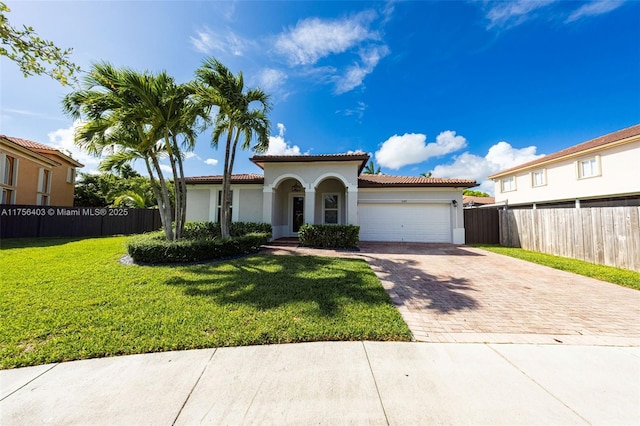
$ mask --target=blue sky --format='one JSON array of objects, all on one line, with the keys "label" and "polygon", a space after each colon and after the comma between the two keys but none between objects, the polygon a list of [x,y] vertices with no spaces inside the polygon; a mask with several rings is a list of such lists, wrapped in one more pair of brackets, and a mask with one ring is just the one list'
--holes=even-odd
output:
[{"label": "blue sky", "polygon": [[[180,82],[189,81],[206,56],[214,56],[235,72],[242,70],[248,87],[260,87],[273,96],[271,154],[316,154],[360,151],[369,152],[385,174],[414,175],[433,170],[434,176],[477,179],[482,189],[493,193],[493,186],[485,177],[491,173],[640,122],[640,2],[604,1],[539,1],[319,2],[197,2],[139,1],[117,2],[7,2],[12,11],[7,15],[13,25],[31,24],[41,36],[63,47],[74,47],[72,59],[85,69],[100,60],[141,70],[168,71]],[[0,132],[66,149],[86,165],[85,171],[96,171],[98,159],[88,157],[73,146],[73,121],[61,113],[60,100],[70,90],[45,77],[24,78],[17,67],[3,57],[1,63]],[[223,152],[210,147],[211,130],[200,135],[196,148],[186,162],[187,175],[220,174]],[[241,152],[234,173],[261,172],[248,160],[251,152]]]}]

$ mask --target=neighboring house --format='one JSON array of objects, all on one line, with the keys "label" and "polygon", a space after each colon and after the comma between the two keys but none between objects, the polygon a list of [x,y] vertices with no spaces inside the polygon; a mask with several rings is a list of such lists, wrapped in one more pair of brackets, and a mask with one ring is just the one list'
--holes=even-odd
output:
[{"label": "neighboring house", "polygon": [[[351,224],[360,226],[360,239],[364,241],[395,241],[464,243],[464,231],[462,205],[462,190],[478,185],[472,180],[390,176],[360,174],[369,158],[368,154],[334,154],[330,155],[254,156],[250,160],[264,171],[264,175],[254,174],[234,175],[231,182],[232,196],[232,220],[272,223],[274,238],[295,236],[302,224]],[[222,176],[188,177],[187,221],[218,221],[220,216]]]},{"label": "neighboring house", "polygon": [[475,208],[480,207],[486,205],[490,205],[495,203],[495,197],[483,197],[463,195],[463,208]]},{"label": "neighboring house", "polygon": [[1,193],[0,204],[35,205],[73,206],[76,169],[84,166],[56,149],[39,143],[19,138],[0,135],[0,187]]},{"label": "neighboring house", "polygon": [[497,204],[506,204],[510,207],[535,208],[566,207],[640,206],[640,124],[593,139],[532,161],[489,176],[495,183],[495,198]]}]

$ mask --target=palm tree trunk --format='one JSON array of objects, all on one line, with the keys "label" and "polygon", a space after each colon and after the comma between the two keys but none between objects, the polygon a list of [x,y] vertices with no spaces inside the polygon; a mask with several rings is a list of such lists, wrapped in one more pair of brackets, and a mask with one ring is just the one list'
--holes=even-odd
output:
[{"label": "palm tree trunk", "polygon": [[172,226],[172,213],[171,202],[168,190],[158,159],[155,155],[152,155],[151,158],[155,169],[157,173],[161,191],[161,196],[163,203],[162,209],[164,210],[165,219],[163,223],[166,238],[170,241],[174,241],[174,236]]},{"label": "palm tree trunk", "polygon": [[230,167],[230,152],[233,132],[233,128],[230,124],[227,134],[223,174],[223,186],[220,221],[221,235],[222,238],[230,238],[230,219],[229,215],[230,205],[229,199],[231,179],[231,173],[232,169]]},{"label": "palm tree trunk", "polygon": [[[183,164],[182,157],[179,155],[176,157],[179,174],[179,179],[177,182],[176,187],[179,187],[181,192],[181,199],[180,208],[179,223],[178,220],[178,216],[176,216],[176,221],[180,226],[176,225],[176,232],[179,233],[179,237],[181,239],[184,228],[186,221],[186,210],[187,190],[185,181]],[[175,135],[173,135],[173,141],[174,147],[177,147],[177,141]]]},{"label": "palm tree trunk", "polygon": [[157,182],[150,163],[148,157],[145,157],[144,160],[148,171],[153,192],[158,204],[159,211],[165,235],[167,239],[171,240],[171,217],[166,217],[166,210],[164,207],[164,199],[162,196],[161,190]]},{"label": "palm tree trunk", "polygon": [[168,131],[165,129],[165,141],[168,157],[171,165],[174,182],[174,194],[175,196],[174,213],[175,228],[174,233],[174,239],[179,240],[182,235],[182,214],[181,210],[182,204],[182,193],[179,178],[179,176],[176,165],[176,154],[177,152],[179,157],[179,151],[176,147],[172,145],[172,141],[170,140]]}]

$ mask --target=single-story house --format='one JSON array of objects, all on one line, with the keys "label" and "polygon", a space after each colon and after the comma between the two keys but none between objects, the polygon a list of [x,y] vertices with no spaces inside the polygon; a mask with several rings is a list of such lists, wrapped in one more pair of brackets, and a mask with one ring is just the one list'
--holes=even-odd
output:
[{"label": "single-story house", "polygon": [[638,124],[570,147],[489,176],[495,182],[495,196],[496,204],[505,204],[512,208],[591,207],[624,206],[640,206],[640,124]]},{"label": "single-story house", "polygon": [[[263,170],[264,174],[234,174],[231,181],[232,197],[232,221],[272,223],[274,239],[295,236],[302,224],[351,224],[360,226],[360,241],[442,242],[464,244],[464,229],[462,205],[462,193],[464,189],[477,186],[475,180],[412,177],[360,174],[370,157],[367,153],[350,154],[304,155],[283,156],[257,155],[250,160]],[[186,213],[188,221],[218,221],[220,216],[222,176],[197,176],[186,178],[188,192]]]},{"label": "single-story house", "polygon": [[20,138],[0,135],[0,204],[73,206],[75,185],[76,169],[84,166],[82,164],[55,148],[36,142]]}]

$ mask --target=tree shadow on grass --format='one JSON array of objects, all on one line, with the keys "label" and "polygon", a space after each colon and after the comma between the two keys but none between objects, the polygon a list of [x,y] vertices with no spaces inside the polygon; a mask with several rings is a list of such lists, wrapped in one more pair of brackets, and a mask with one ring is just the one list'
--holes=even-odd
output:
[{"label": "tree shadow on grass", "polygon": [[0,241],[0,250],[6,250],[20,248],[49,247],[62,245],[87,239],[102,238],[107,238],[105,237],[30,237],[26,238],[2,238]]},{"label": "tree shadow on grass", "polygon": [[390,305],[390,299],[364,261],[356,259],[345,260],[311,256],[292,256],[257,255],[221,264],[192,266],[185,270],[186,274],[168,279],[165,284],[184,287],[184,293],[189,296],[210,298],[217,304],[239,304],[248,305],[261,310],[267,310],[293,303],[305,303],[322,316],[334,316],[339,314],[342,306],[352,303],[360,303],[370,306]]}]

